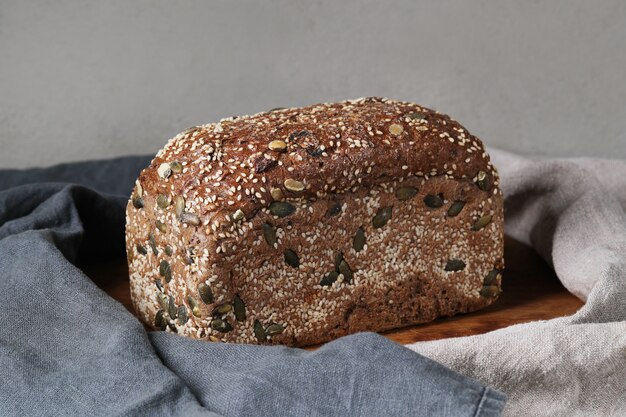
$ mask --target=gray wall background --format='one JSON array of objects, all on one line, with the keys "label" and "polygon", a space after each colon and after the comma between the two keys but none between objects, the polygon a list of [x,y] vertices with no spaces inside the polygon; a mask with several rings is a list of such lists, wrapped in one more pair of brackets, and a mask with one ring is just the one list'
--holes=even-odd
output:
[{"label": "gray wall background", "polygon": [[40,166],[67,161],[156,152],[172,135],[187,127],[231,115],[252,113],[279,106],[295,106],[378,94],[417,102],[450,114],[489,145],[528,154],[626,157],[626,2],[619,0],[591,1],[320,1],[90,1],[0,1],[0,167]]}]

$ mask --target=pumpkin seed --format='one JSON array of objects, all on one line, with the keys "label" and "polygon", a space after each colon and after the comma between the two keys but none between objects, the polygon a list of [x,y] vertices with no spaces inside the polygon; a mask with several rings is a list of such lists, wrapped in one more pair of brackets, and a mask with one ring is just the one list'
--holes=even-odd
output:
[{"label": "pumpkin seed", "polygon": [[173,252],[173,250],[171,246],[170,245],[166,245],[165,250],[164,248],[165,253],[169,256],[172,256]]},{"label": "pumpkin seed", "polygon": [[477,177],[477,184],[478,188],[484,191],[488,191],[490,187],[490,180],[488,175],[484,170],[483,172],[482,170],[478,172]]},{"label": "pumpkin seed", "polygon": [[300,261],[298,256],[293,250],[289,249],[288,249],[284,251],[284,257],[285,263],[294,268],[298,268],[300,264]]},{"label": "pumpkin seed", "polygon": [[164,311],[162,310],[158,310],[155,316],[154,324],[156,329],[162,330],[163,332],[167,326],[167,320],[165,317]]},{"label": "pumpkin seed", "polygon": [[270,113],[275,112],[287,109],[284,107],[277,107],[272,109],[271,109],[266,112]]},{"label": "pumpkin seed", "polygon": [[472,230],[476,231],[480,230],[486,226],[491,222],[492,216],[490,215],[485,215],[476,220],[472,227]]},{"label": "pumpkin seed", "polygon": [[239,221],[244,219],[245,217],[245,216],[244,212],[240,209],[237,209],[232,216],[235,221]]},{"label": "pumpkin seed", "polygon": [[240,322],[246,320],[245,304],[243,300],[238,296],[240,295],[235,295],[234,299],[233,304],[234,313],[236,320]]},{"label": "pumpkin seed", "polygon": [[164,194],[159,194],[156,199],[157,204],[161,209],[165,209],[169,206],[171,201],[169,196]]},{"label": "pumpkin seed", "polygon": [[290,215],[294,212],[296,208],[291,204],[287,202],[279,201],[275,201],[270,204],[269,209],[270,213],[276,216],[281,218]]},{"label": "pumpkin seed", "polygon": [[159,231],[163,233],[167,233],[168,231],[168,226],[164,223],[159,220],[156,220],[155,223],[156,226]]},{"label": "pumpkin seed", "polygon": [[156,279],[155,282],[155,284],[160,292],[164,292],[163,291],[162,281],[160,279]]},{"label": "pumpkin seed", "polygon": [[425,119],[425,114],[420,112],[413,112],[405,115],[405,117],[406,117],[412,120],[420,120]]},{"label": "pumpkin seed", "polygon": [[272,188],[270,192],[271,195],[273,199],[277,201],[281,201],[284,197],[284,195],[281,189],[279,188]]},{"label": "pumpkin seed", "polygon": [[273,323],[273,324],[268,325],[265,330],[266,335],[268,336],[272,336],[280,334],[284,331],[284,327],[282,325]]},{"label": "pumpkin seed", "polygon": [[396,197],[398,200],[403,201],[408,200],[412,198],[417,194],[418,190],[417,188],[413,187],[404,186],[397,189],[395,193]]},{"label": "pumpkin seed", "polygon": [[496,285],[489,285],[481,288],[479,292],[481,296],[486,297],[494,297],[498,295],[500,291],[499,287]]},{"label": "pumpkin seed", "polygon": [[169,164],[169,166],[170,168],[173,173],[178,173],[182,172],[183,166],[181,165],[183,164],[178,161],[174,161]]},{"label": "pumpkin seed", "polygon": [[209,304],[213,303],[214,299],[214,297],[211,289],[207,284],[203,283],[202,283],[198,285],[198,293],[201,299],[205,304]]},{"label": "pumpkin seed", "polygon": [[339,265],[338,270],[338,272],[344,276],[344,282],[349,283],[352,281],[353,277],[353,273],[349,266],[345,260],[342,260]]},{"label": "pumpkin seed", "polygon": [[334,266],[335,270],[338,270],[339,266],[339,265],[343,259],[343,253],[340,251],[338,251],[335,256],[334,261]]},{"label": "pumpkin seed", "polygon": [[287,190],[294,192],[299,192],[303,191],[305,187],[303,183],[299,181],[291,179],[288,179],[284,181],[284,185]]},{"label": "pumpkin seed", "polygon": [[170,282],[172,278],[171,266],[170,265],[166,260],[162,260],[160,263],[159,268],[159,274],[164,277],[166,283]]},{"label": "pumpkin seed", "polygon": [[443,204],[443,195],[441,194],[436,195],[430,194],[429,194],[424,197],[423,201],[424,201],[425,205],[431,208],[438,208],[442,206]]},{"label": "pumpkin seed", "polygon": [[366,242],[366,237],[364,231],[361,227],[359,227],[356,232],[353,241],[353,248],[356,252],[360,252],[363,249]]},{"label": "pumpkin seed", "polygon": [[331,271],[321,279],[319,285],[324,286],[331,286],[337,280],[339,273],[336,271]]},{"label": "pumpkin seed", "polygon": [[266,334],[264,329],[260,321],[255,319],[253,327],[254,334],[257,340],[261,342],[267,341],[266,340]]},{"label": "pumpkin seed", "polygon": [[137,252],[142,255],[146,255],[147,254],[147,250],[146,247],[140,244],[137,244],[136,247]]},{"label": "pumpkin seed", "polygon": [[158,174],[161,178],[166,179],[171,175],[172,171],[169,164],[167,163],[162,163],[158,168],[157,170]]},{"label": "pumpkin seed", "polygon": [[143,200],[141,197],[135,196],[132,200],[132,202],[133,206],[137,209],[143,208],[144,204]]},{"label": "pumpkin seed", "polygon": [[157,295],[157,300],[159,304],[159,305],[163,311],[167,311],[169,308],[169,302],[168,298],[165,294],[159,293]]},{"label": "pumpkin seed", "polygon": [[188,316],[187,309],[184,305],[180,305],[177,310],[178,322],[180,325],[184,325],[188,320],[189,318]]},{"label": "pumpkin seed", "polygon": [[268,145],[269,149],[279,152],[283,152],[286,151],[287,145],[284,141],[280,140],[273,140],[275,141],[271,141]]},{"label": "pumpkin seed", "polygon": [[192,314],[197,317],[201,317],[201,311],[199,306],[197,302],[193,297],[189,296],[188,295],[187,300],[187,301],[191,310]]},{"label": "pumpkin seed", "polygon": [[399,124],[391,124],[389,127],[389,131],[392,135],[397,136],[401,134],[404,130],[403,126]]},{"label": "pumpkin seed", "polygon": [[225,333],[233,330],[233,327],[227,322],[218,318],[214,318],[211,323],[211,327],[212,329],[222,333]]},{"label": "pumpkin seed", "polygon": [[447,212],[447,216],[452,217],[454,217],[458,215],[464,207],[465,203],[464,201],[457,200],[452,203],[449,208]]},{"label": "pumpkin seed", "polygon": [[183,212],[180,216],[180,221],[184,223],[189,225],[196,226],[200,225],[200,220],[198,216],[192,213],[187,212]]},{"label": "pumpkin seed", "polygon": [[233,308],[232,309],[232,304],[228,303],[224,303],[217,305],[212,311],[212,316],[215,317],[221,316],[230,312]]},{"label": "pumpkin seed", "polygon": [[449,259],[446,264],[444,268],[445,271],[459,271],[464,269],[466,265],[465,262],[459,259]]},{"label": "pumpkin seed", "polygon": [[174,319],[177,317],[177,309],[174,298],[170,294],[169,299],[168,308],[168,312],[171,318]]},{"label": "pumpkin seed", "polygon": [[184,197],[180,196],[176,196],[174,204],[175,206],[175,216],[180,217],[184,211],[185,207],[185,201]]},{"label": "pumpkin seed", "polygon": [[157,246],[155,237],[153,232],[150,232],[149,235],[149,243],[154,254],[154,255],[158,255],[159,252]]},{"label": "pumpkin seed", "polygon": [[268,223],[264,223],[262,227],[264,237],[267,243],[272,247],[274,247],[274,244],[277,243],[277,239],[276,232],[272,225]]},{"label": "pumpkin seed", "polygon": [[500,274],[499,270],[494,268],[494,269],[489,272],[485,277],[483,283],[484,286],[489,286],[497,284],[497,280]]},{"label": "pumpkin seed", "polygon": [[386,206],[388,207],[379,208],[376,215],[373,218],[372,223],[374,228],[380,228],[386,225],[389,220],[391,219],[392,215],[392,206]]}]

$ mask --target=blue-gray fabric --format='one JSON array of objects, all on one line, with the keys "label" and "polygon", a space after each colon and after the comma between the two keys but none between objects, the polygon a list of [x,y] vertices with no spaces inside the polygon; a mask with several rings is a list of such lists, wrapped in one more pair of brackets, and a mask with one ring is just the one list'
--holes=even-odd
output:
[{"label": "blue-gray fabric", "polygon": [[500,416],[506,396],[374,333],[362,333],[338,339],[313,352],[292,348],[226,344],[191,340],[170,333],[146,332],[138,320],[95,284],[74,265],[80,262],[104,262],[124,257],[124,211],[130,190],[140,170],[150,162],[148,157],[130,157],[111,160],[66,164],[46,169],[0,170],[0,416],[387,416]]}]

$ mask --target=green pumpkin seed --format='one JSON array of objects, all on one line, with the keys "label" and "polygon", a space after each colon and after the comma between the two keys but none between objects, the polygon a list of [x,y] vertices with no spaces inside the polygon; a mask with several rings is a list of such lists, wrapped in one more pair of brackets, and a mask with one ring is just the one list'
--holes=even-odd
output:
[{"label": "green pumpkin seed", "polygon": [[154,324],[156,329],[161,330],[165,330],[167,326],[167,320],[165,317],[164,311],[162,310],[158,310],[155,316]]},{"label": "green pumpkin seed", "polygon": [[214,299],[214,297],[212,291],[210,287],[204,283],[202,283],[198,285],[198,293],[201,299],[205,304],[209,304],[213,303]]},{"label": "green pumpkin seed", "polygon": [[331,271],[321,279],[319,285],[324,286],[331,286],[338,278],[339,273],[336,271]]},{"label": "green pumpkin seed", "polygon": [[426,206],[432,208],[438,208],[442,206],[443,204],[443,195],[441,194],[435,195],[431,194],[429,194],[425,196],[423,200]]},{"label": "green pumpkin seed", "polygon": [[176,333],[178,332],[175,322],[171,321],[169,323],[168,321],[168,326],[172,331]]},{"label": "green pumpkin seed", "polygon": [[353,277],[353,273],[349,266],[345,260],[342,260],[338,268],[338,272],[344,276],[344,282],[349,283],[352,281]]},{"label": "green pumpkin seed", "polygon": [[178,308],[177,312],[178,322],[180,325],[184,325],[189,319],[186,306],[181,304]]},{"label": "green pumpkin seed", "polygon": [[500,272],[499,270],[494,268],[494,269],[489,272],[485,277],[483,283],[484,286],[487,286],[496,285]]},{"label": "green pumpkin seed", "polygon": [[256,338],[259,342],[263,342],[266,341],[266,334],[264,329],[260,321],[255,319],[253,327],[254,334]]},{"label": "green pumpkin seed", "polygon": [[279,201],[274,201],[270,204],[269,209],[270,213],[276,216],[281,218],[290,215],[295,212],[296,207],[287,202]]},{"label": "green pumpkin seed", "polygon": [[341,213],[342,209],[342,204],[336,201],[331,203],[331,205],[328,209],[326,215],[328,217],[333,217]]},{"label": "green pumpkin seed", "polygon": [[159,304],[159,305],[163,311],[168,311],[169,309],[169,301],[168,297],[164,294],[158,293],[157,296],[157,300]]},{"label": "green pumpkin seed", "polygon": [[477,231],[482,229],[486,226],[491,222],[492,216],[490,215],[485,215],[476,220],[472,227],[472,230]]},{"label": "green pumpkin seed", "polygon": [[395,194],[397,199],[401,201],[405,201],[410,199],[414,197],[418,192],[418,189],[414,187],[410,187],[406,186],[405,187],[401,187],[396,190]]},{"label": "green pumpkin seed", "polygon": [[156,279],[155,282],[155,284],[160,292],[164,292],[163,291],[162,281],[160,279]]},{"label": "green pumpkin seed", "polygon": [[164,194],[159,194],[156,199],[157,204],[161,209],[165,209],[169,206],[171,201],[169,196],[168,196]]},{"label": "green pumpkin seed", "polygon": [[229,323],[218,318],[216,318],[211,321],[211,327],[212,329],[222,333],[225,333],[233,330],[233,327]]},{"label": "green pumpkin seed", "polygon": [[192,213],[187,212],[183,212],[179,217],[181,222],[182,222],[189,225],[196,226],[200,225],[200,220],[198,216]]},{"label": "green pumpkin seed", "polygon": [[340,251],[338,251],[335,256],[334,262],[334,266],[335,270],[338,270],[339,266],[343,259],[343,253]]},{"label": "green pumpkin seed", "polygon": [[166,283],[170,282],[172,278],[172,273],[170,264],[166,260],[162,260],[160,263],[159,268],[159,274],[164,277]]},{"label": "green pumpkin seed", "polygon": [[169,256],[172,256],[173,252],[173,250],[171,246],[170,245],[166,245],[165,250],[164,248],[165,253]]},{"label": "green pumpkin seed", "polygon": [[479,171],[477,175],[477,184],[478,188],[484,191],[488,191],[490,187],[490,180],[488,174],[484,171]]},{"label": "green pumpkin seed", "polygon": [[273,324],[268,325],[265,330],[266,335],[268,336],[272,336],[280,334],[284,331],[284,327],[282,325],[273,323]]},{"label": "green pumpkin seed", "polygon": [[168,312],[171,318],[174,319],[177,317],[177,306],[176,306],[174,298],[170,295],[169,298],[168,308]]},{"label": "green pumpkin seed", "polygon": [[244,212],[240,209],[239,209],[235,211],[232,216],[235,221],[239,221],[244,219],[245,217],[245,216]]},{"label": "green pumpkin seed", "polygon": [[284,195],[281,189],[279,188],[272,188],[270,192],[271,195],[274,200],[279,201],[283,199],[284,197]]},{"label": "green pumpkin seed", "polygon": [[240,322],[246,320],[245,304],[243,300],[238,296],[240,295],[235,295],[233,304],[234,312],[234,313],[236,320]]},{"label": "green pumpkin seed", "polygon": [[388,221],[392,218],[392,206],[386,206],[388,207],[379,208],[376,215],[373,217],[372,222],[374,228],[380,228],[386,225]]},{"label": "green pumpkin seed", "polygon": [[154,255],[158,255],[159,253],[157,246],[155,237],[153,232],[150,232],[149,235],[149,243],[154,254]]},{"label": "green pumpkin seed", "polygon": [[187,300],[187,301],[193,315],[197,317],[201,317],[201,311],[199,306],[197,302],[193,297],[189,296],[188,295]]},{"label": "green pumpkin seed", "polygon": [[175,201],[175,216],[180,217],[184,211],[185,205],[185,201],[184,197],[180,196],[176,196]]},{"label": "green pumpkin seed", "polygon": [[459,259],[451,259],[449,260],[448,260],[444,268],[445,271],[458,271],[463,270],[466,266],[465,262]]},{"label": "green pumpkin seed", "polygon": [[272,247],[277,243],[277,239],[276,232],[272,225],[268,223],[264,223],[262,227],[264,237],[267,243]]},{"label": "green pumpkin seed", "polygon": [[173,173],[178,173],[182,172],[183,167],[181,163],[178,161],[174,161],[169,164],[169,166],[170,168]]},{"label": "green pumpkin seed", "polygon": [[137,196],[133,198],[132,201],[133,206],[137,209],[143,208],[144,204],[143,199],[140,197]]},{"label": "green pumpkin seed", "polygon": [[232,311],[232,304],[228,303],[224,303],[217,305],[212,311],[212,316],[214,317],[218,317],[226,314]]},{"label": "green pumpkin seed", "polygon": [[413,120],[420,120],[425,119],[425,114],[421,112],[410,112],[412,113],[405,114],[405,117],[410,119]]},{"label": "green pumpkin seed", "polygon": [[164,223],[159,220],[155,220],[155,225],[159,231],[163,233],[167,233],[168,231],[168,226]]},{"label": "green pumpkin seed", "polygon": [[464,201],[457,200],[452,203],[449,208],[447,212],[447,216],[451,217],[455,217],[456,216],[461,212],[464,207],[465,203]]},{"label": "green pumpkin seed", "polygon": [[286,264],[294,268],[298,268],[300,264],[300,261],[298,256],[293,250],[289,249],[288,249],[284,251],[284,259]]},{"label": "green pumpkin seed", "polygon": [[146,255],[147,254],[147,250],[146,247],[140,244],[137,244],[136,247],[137,252],[142,255]]},{"label": "green pumpkin seed", "polygon": [[360,252],[363,249],[366,242],[366,237],[363,229],[360,227],[356,232],[353,241],[353,248],[356,252]]},{"label": "green pumpkin seed", "polygon": [[486,297],[494,297],[498,295],[500,291],[499,287],[496,285],[489,285],[481,288],[479,292],[481,296]]}]

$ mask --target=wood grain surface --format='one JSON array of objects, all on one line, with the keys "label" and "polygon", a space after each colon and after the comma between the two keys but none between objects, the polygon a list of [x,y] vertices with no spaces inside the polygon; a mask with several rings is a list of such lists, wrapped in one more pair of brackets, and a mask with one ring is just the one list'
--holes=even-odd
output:
[{"label": "wood grain surface", "polygon": [[[505,256],[506,268],[503,279],[503,292],[498,300],[487,308],[477,312],[434,321],[430,323],[412,326],[386,332],[382,334],[394,341],[405,344],[421,341],[480,334],[515,324],[539,320],[544,320],[572,314],[582,306],[583,302],[568,292],[545,262],[529,247],[507,236],[505,240]],[[134,314],[129,291],[128,273],[125,259],[119,259],[114,262],[82,265],[81,269],[102,289],[125,306],[130,312]]]}]

